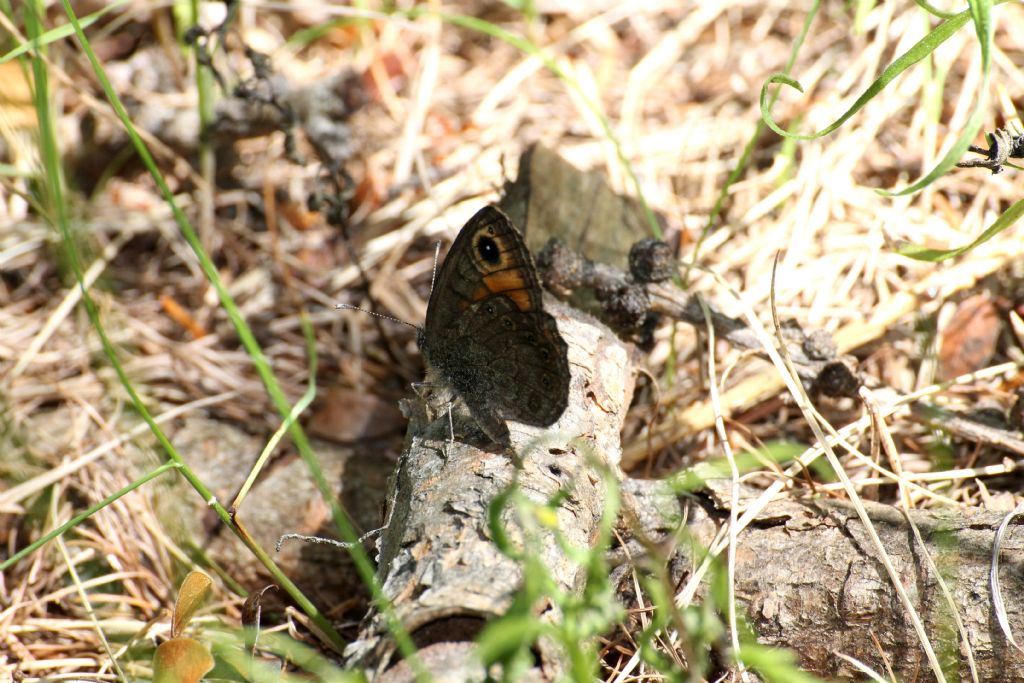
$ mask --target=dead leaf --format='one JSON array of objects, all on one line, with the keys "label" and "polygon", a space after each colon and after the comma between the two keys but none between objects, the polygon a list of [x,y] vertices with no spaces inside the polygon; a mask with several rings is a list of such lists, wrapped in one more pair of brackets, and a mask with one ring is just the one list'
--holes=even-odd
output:
[{"label": "dead leaf", "polygon": [[941,345],[938,357],[938,375],[941,380],[946,380],[984,368],[989,364],[995,353],[997,341],[1001,330],[1001,322],[998,309],[988,294],[978,294],[962,301],[958,306],[951,320],[941,334]]},{"label": "dead leaf", "polygon": [[171,633],[173,638],[180,637],[184,629],[195,613],[207,600],[212,590],[212,580],[204,573],[193,570],[186,577],[180,586],[173,613]]},{"label": "dead leaf", "polygon": [[176,638],[163,642],[156,650],[153,660],[153,683],[197,683],[208,672],[214,667],[214,661],[208,649],[200,643],[190,638]]},{"label": "dead leaf", "polygon": [[[581,171],[554,151],[535,143],[520,158],[517,179],[507,184],[499,205],[524,235],[531,251],[536,255],[550,238],[555,237],[591,260],[623,268],[627,267],[630,248],[637,240],[650,235],[650,228],[641,205],[637,201],[614,192],[604,174],[597,170]],[[576,201],[566,201],[565,197],[575,197]]]}]

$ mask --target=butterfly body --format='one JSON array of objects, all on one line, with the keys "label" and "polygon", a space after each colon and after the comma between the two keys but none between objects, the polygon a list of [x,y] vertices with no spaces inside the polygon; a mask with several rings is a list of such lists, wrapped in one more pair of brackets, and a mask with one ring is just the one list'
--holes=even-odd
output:
[{"label": "butterfly body", "polygon": [[508,444],[506,419],[539,427],[552,425],[562,414],[567,404],[570,378],[566,344],[558,331],[554,318],[543,310],[542,292],[533,261],[522,237],[504,214],[490,205],[477,212],[460,231],[441,268],[429,300],[425,325],[417,337],[429,369],[438,374],[462,399],[481,428],[496,442]]}]

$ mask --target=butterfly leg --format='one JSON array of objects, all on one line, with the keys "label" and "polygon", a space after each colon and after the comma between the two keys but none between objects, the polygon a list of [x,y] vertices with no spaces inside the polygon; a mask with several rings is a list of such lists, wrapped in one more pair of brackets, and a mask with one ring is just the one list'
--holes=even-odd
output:
[{"label": "butterfly leg", "polygon": [[427,406],[427,417],[432,421],[441,415],[442,411],[447,414],[449,430],[449,436],[443,451],[444,459],[448,459],[454,447],[454,421],[452,411],[456,399],[449,394],[447,398],[438,410],[436,406],[440,402],[437,398],[430,395],[430,389],[446,389],[450,392],[446,385],[427,381],[429,382],[414,382],[410,385],[417,396]]},{"label": "butterfly leg", "polygon": [[449,435],[448,446],[445,453],[445,462],[449,459],[451,452],[454,448],[454,426],[452,412],[454,401],[449,401],[447,409],[447,413],[449,430]]}]

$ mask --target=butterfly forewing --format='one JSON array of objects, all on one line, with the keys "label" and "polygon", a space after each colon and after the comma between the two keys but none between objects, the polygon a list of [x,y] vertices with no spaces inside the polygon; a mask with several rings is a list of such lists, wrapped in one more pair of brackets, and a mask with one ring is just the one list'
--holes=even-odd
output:
[{"label": "butterfly forewing", "polygon": [[463,227],[449,251],[439,273],[428,304],[426,323],[428,329],[439,330],[453,322],[474,303],[497,294],[509,296],[521,311],[542,309],[541,289],[532,260],[521,236],[506,216],[494,207],[487,206],[476,213]]}]

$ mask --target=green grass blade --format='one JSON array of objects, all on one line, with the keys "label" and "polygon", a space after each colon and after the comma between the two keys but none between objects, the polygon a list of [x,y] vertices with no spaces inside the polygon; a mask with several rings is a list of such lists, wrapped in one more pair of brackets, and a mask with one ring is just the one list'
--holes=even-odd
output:
[{"label": "green grass blade", "polygon": [[[0,65],[25,54],[39,51],[42,47],[67,38],[75,34],[74,27],[70,22],[44,32],[13,49],[0,57]],[[117,0],[107,6],[79,20],[83,28],[90,26],[108,13],[128,3],[128,0]]]},{"label": "green grass blade", "polygon": [[803,92],[799,82],[784,74],[776,74],[770,77],[762,87],[760,99],[763,122],[780,136],[802,140],[813,140],[832,133],[861,109],[894,79],[912,66],[926,57],[965,25],[970,19],[975,25],[982,57],[982,81],[980,92],[966,126],[954,143],[937,165],[923,177],[905,188],[894,191],[877,190],[882,196],[899,196],[917,192],[944,174],[960,160],[981,127],[987,112],[985,107],[990,72],[992,31],[991,10],[995,4],[1001,4],[1004,0],[995,3],[991,0],[971,0],[969,9],[948,18],[906,52],[890,64],[845,113],[828,126],[813,133],[801,134],[785,131],[771,117],[768,89],[773,84],[787,85]]},{"label": "green grass blade", "polygon": [[941,19],[950,19],[957,15],[955,12],[947,12],[940,9],[925,0],[914,0],[917,5],[930,14]]},{"label": "green grass blade", "polygon": [[[206,277],[213,286],[228,317],[232,322],[263,383],[282,418],[287,419],[291,407],[254,335],[227,291],[214,265],[202,246],[198,236],[179,206],[150,152],[139,135],[84,33],[69,0],[62,0],[65,12],[74,28],[76,36],[106,96],[140,158],[172,212],[176,223],[195,254]],[[361,579],[371,592],[375,603],[382,612],[399,648],[418,674],[423,671],[411,639],[396,618],[376,579],[375,570],[351,525],[318,467],[312,467],[311,472],[318,488],[331,510],[336,525],[343,539],[353,544],[348,549]],[[240,533],[221,505],[217,504],[218,515],[246,544],[290,596],[340,648],[342,642],[338,634],[316,607],[277,566],[263,548]],[[165,450],[180,462],[180,458],[145,408],[117,360],[115,353],[104,333],[94,304],[83,286],[83,301],[122,382]],[[292,422],[289,433],[306,464],[315,462],[315,455],[303,430],[297,422]],[[204,499],[212,499],[212,495],[186,466],[181,471],[197,491],[206,491]],[[79,264],[76,275],[81,283],[81,268]]]},{"label": "green grass blade", "polygon": [[894,191],[875,190],[883,196],[901,196],[916,192],[930,184],[943,175],[962,159],[972,141],[979,131],[988,115],[987,105],[990,73],[991,69],[991,47],[993,31],[991,20],[992,0],[970,0],[969,12],[977,33],[982,59],[982,78],[978,97],[975,98],[974,107],[967,123],[963,130],[947,153],[931,171],[919,180],[905,188]]},{"label": "green grass blade", "polygon": [[776,74],[770,77],[762,87],[760,96],[762,119],[769,128],[782,137],[804,140],[813,140],[832,133],[861,109],[894,79],[912,66],[926,57],[967,23],[971,16],[970,11],[966,10],[941,24],[888,66],[882,73],[865,91],[846,112],[830,125],[814,133],[802,134],[787,131],[780,127],[771,117],[768,93],[770,86],[776,83],[789,86],[803,92],[799,82],[785,74]]},{"label": "green grass blade", "polygon": [[[764,132],[766,124],[762,117],[758,122],[739,159],[720,190],[711,211],[691,254],[683,280],[684,288],[688,285],[690,272],[698,260],[704,241],[716,224],[727,199],[731,188],[739,179],[746,170],[754,151]],[[800,33],[792,47],[783,74],[789,74],[796,60],[800,47],[804,44],[811,25],[820,7],[820,0],[815,0],[806,17]],[[772,93],[768,109],[776,102],[781,92],[781,88]]]},{"label": "green grass blade", "polygon": [[30,554],[55,538],[81,523],[100,510],[106,507],[125,495],[172,469],[180,469],[180,464],[173,462],[166,462],[142,477],[93,505],[16,553],[0,564],[0,571],[4,571],[24,557]]},{"label": "green grass blade", "polygon": [[949,250],[932,249],[912,244],[904,244],[897,249],[897,253],[919,261],[941,262],[953,258],[971,250],[990,239],[1009,227],[1019,219],[1024,212],[1024,200],[1019,200],[1009,208],[980,235],[969,244]]}]

